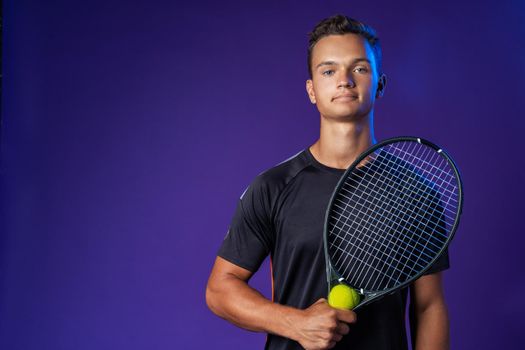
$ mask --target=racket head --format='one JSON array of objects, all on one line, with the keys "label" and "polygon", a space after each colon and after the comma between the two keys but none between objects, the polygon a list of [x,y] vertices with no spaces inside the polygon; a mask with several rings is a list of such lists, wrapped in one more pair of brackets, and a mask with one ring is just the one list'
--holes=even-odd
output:
[{"label": "racket head", "polygon": [[327,271],[328,293],[335,284],[345,283],[359,292],[361,299],[355,310],[382,296],[403,288],[424,274],[444,252],[454,235],[459,223],[463,202],[462,182],[456,165],[450,156],[435,144],[423,139],[409,136],[388,139],[374,145],[360,155],[343,174],[333,193],[326,211],[323,236]]}]

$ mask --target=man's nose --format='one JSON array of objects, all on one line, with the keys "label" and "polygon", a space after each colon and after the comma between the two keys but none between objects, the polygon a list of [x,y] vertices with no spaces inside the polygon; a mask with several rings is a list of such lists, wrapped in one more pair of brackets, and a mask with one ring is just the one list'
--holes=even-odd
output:
[{"label": "man's nose", "polygon": [[349,74],[341,74],[341,76],[338,83],[338,88],[342,87],[345,88],[351,88],[355,87],[355,83],[351,75]]}]

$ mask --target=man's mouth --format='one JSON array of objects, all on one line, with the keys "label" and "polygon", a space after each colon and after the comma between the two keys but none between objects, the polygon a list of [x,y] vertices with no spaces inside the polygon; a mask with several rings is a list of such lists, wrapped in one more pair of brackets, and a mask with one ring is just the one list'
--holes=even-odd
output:
[{"label": "man's mouth", "polygon": [[358,95],[357,94],[349,93],[342,93],[344,94],[336,95],[336,96],[332,98],[332,101],[344,102],[353,101],[358,99]]}]

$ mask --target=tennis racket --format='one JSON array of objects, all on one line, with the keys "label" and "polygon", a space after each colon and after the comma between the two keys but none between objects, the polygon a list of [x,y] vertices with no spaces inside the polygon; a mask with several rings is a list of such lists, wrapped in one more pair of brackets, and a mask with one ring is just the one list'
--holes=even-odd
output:
[{"label": "tennis racket", "polygon": [[430,142],[417,137],[396,137],[376,144],[360,155],[342,176],[331,197],[326,214],[324,230],[324,246],[328,281],[329,303],[334,305],[331,299],[341,299],[341,292],[347,290],[353,300],[354,310],[406,286],[424,274],[444,252],[452,239],[459,223],[463,200],[462,184],[458,170],[452,159],[442,149]]}]

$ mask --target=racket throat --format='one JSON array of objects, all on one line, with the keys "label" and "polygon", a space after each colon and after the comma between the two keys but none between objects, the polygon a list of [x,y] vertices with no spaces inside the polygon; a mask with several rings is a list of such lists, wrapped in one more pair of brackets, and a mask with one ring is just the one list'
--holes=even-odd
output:
[{"label": "racket throat", "polygon": [[328,267],[327,271],[327,275],[328,279],[327,278],[328,286],[328,293],[330,293],[331,289],[335,286],[341,284],[349,285],[344,278],[339,275],[333,268],[329,267]]}]

